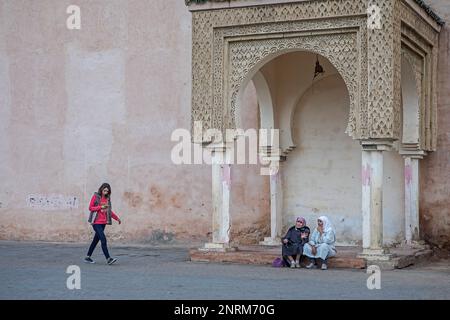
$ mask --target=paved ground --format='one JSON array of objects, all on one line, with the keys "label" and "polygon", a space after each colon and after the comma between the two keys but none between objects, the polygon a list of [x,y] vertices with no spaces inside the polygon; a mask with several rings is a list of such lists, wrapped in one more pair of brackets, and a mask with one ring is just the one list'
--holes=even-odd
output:
[{"label": "paved ground", "polygon": [[[93,265],[85,265],[82,261],[87,245],[14,242],[0,242],[0,299],[201,299],[352,299],[450,299],[450,259],[400,270],[381,272],[381,290],[368,290],[366,284],[368,276],[364,270],[346,270],[338,269],[325,271],[300,269],[281,269],[263,266],[210,264],[188,262],[188,249],[180,248],[111,247],[111,253],[119,259],[118,264],[111,266],[106,265],[99,246],[94,254],[97,263]],[[81,269],[81,290],[69,290],[66,286],[67,275],[66,270],[69,265],[79,265]]]}]

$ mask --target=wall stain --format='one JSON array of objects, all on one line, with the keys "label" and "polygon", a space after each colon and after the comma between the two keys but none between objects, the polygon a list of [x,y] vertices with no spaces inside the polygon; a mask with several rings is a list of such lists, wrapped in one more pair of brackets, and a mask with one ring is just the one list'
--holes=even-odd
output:
[{"label": "wall stain", "polygon": [[124,192],[123,196],[128,205],[132,207],[133,208],[137,208],[142,206],[143,202],[143,198],[141,194],[139,193],[128,192]]},{"label": "wall stain", "polygon": [[175,240],[175,236],[174,234],[170,232],[166,232],[162,230],[156,229],[158,230],[154,230],[149,234],[151,235],[147,238],[147,242],[154,243],[171,243]]},{"label": "wall stain", "polygon": [[183,202],[181,198],[183,198],[183,195],[179,193],[175,193],[174,195],[170,197],[170,202],[171,206],[175,207],[176,208],[182,208],[182,202]]},{"label": "wall stain", "polygon": [[156,208],[164,208],[163,194],[161,192],[157,187],[153,186],[150,189],[150,204],[151,208],[155,209]]}]

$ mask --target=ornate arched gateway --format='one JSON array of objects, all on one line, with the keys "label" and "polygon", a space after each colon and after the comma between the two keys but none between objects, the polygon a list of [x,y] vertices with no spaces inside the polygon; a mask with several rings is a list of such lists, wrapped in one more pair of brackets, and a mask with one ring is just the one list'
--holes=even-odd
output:
[{"label": "ornate arched gateway", "polygon": [[[201,121],[204,129],[238,128],[239,96],[243,86],[253,78],[264,87],[264,80],[258,72],[263,65],[275,57],[290,51],[306,51],[318,54],[328,59],[343,78],[348,91],[350,108],[346,132],[354,139],[360,141],[362,157],[362,233],[363,255],[372,259],[389,259],[389,254],[383,243],[383,153],[392,149],[393,143],[398,143],[400,153],[405,157],[405,241],[418,240],[418,201],[419,197],[418,178],[418,161],[429,152],[436,149],[436,85],[438,37],[442,21],[420,0],[237,0],[233,1],[213,0],[187,0],[192,16],[192,122]],[[213,240],[204,247],[213,250],[226,250],[229,246],[229,219],[230,165],[213,162]],[[276,177],[271,179],[272,205],[272,235],[266,242],[276,241],[280,231],[280,213],[277,202],[280,186]],[[213,158],[227,153],[227,144],[210,144]],[[195,142],[210,143],[210,137],[194,136]],[[268,147],[268,153],[272,158],[284,155]]]}]

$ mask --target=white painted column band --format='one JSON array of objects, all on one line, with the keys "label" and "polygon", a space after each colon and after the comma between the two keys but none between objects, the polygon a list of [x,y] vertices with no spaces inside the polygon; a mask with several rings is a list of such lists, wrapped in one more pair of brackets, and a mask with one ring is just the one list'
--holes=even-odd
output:
[{"label": "white painted column band", "polygon": [[388,250],[384,247],[383,238],[383,179],[384,175],[383,170],[383,152],[391,149],[391,145],[388,141],[384,142],[375,140],[362,142],[363,147],[362,154],[362,209],[363,231],[363,251],[361,255],[366,257],[371,260],[388,260],[392,255],[388,254]]},{"label": "white painted column band", "polygon": [[363,249],[381,249],[383,246],[383,219],[382,215],[383,187],[383,151],[375,150],[362,150],[362,204],[363,226]]},{"label": "white painted column band", "polygon": [[217,146],[211,147],[212,187],[212,207],[213,211],[212,216],[212,243],[206,243],[203,250],[223,250],[230,249],[230,230],[231,226],[230,221],[230,203],[231,181],[231,162],[229,158],[231,153],[227,148],[221,145],[222,146]]},{"label": "white painted column band", "polygon": [[419,234],[419,159],[414,157],[405,157],[404,161],[405,161],[404,173],[405,183],[405,238],[407,243],[409,244],[420,239]]}]

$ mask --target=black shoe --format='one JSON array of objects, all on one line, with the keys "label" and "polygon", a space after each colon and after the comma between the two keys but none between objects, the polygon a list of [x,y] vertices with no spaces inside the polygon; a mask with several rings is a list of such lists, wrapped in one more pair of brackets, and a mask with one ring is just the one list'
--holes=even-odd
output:
[{"label": "black shoe", "polygon": [[110,265],[114,264],[117,260],[116,258],[111,258],[111,257],[107,260],[107,264]]},{"label": "black shoe", "polygon": [[88,256],[84,258],[84,262],[87,263],[93,264],[96,262],[92,259],[90,259],[92,258]]}]

